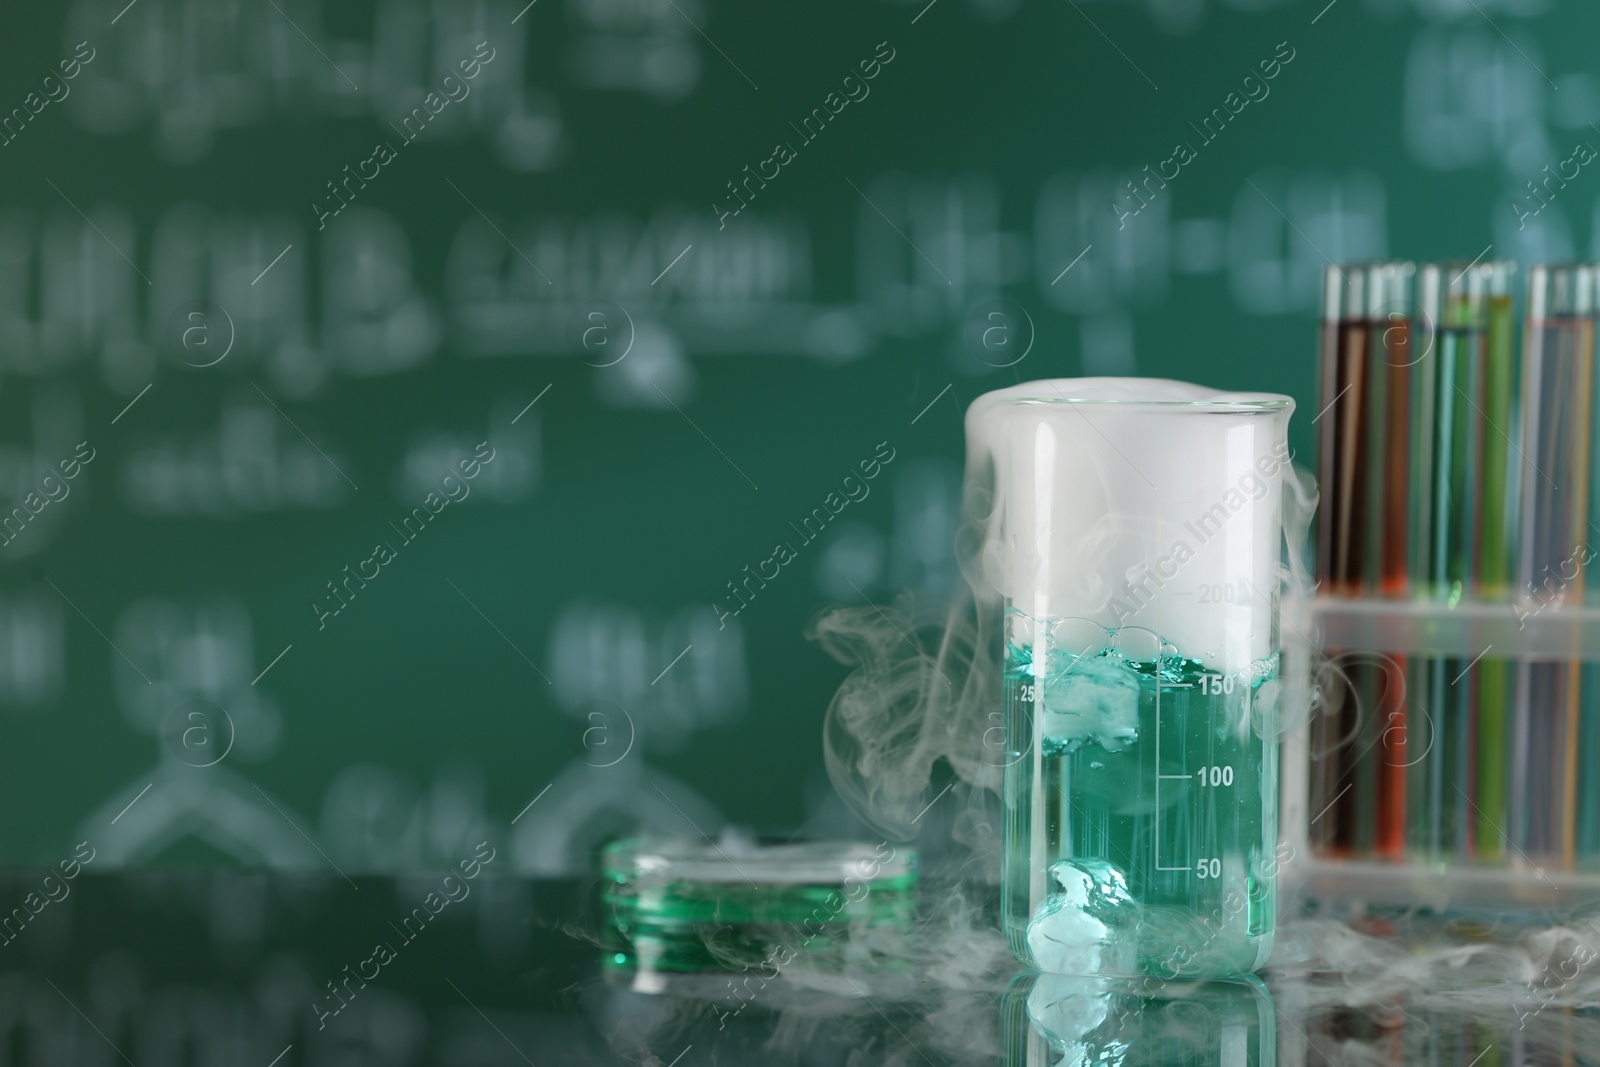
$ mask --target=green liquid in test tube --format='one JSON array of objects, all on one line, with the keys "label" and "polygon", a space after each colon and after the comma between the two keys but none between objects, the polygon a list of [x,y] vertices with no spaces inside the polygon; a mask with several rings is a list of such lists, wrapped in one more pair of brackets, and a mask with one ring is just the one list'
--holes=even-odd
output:
[{"label": "green liquid in test tube", "polygon": [[[1482,268],[1487,274],[1487,319],[1485,361],[1483,484],[1478,574],[1482,598],[1501,602],[1511,595],[1513,528],[1516,502],[1512,499],[1511,436],[1515,431],[1513,400],[1516,391],[1515,310],[1512,289],[1515,267],[1509,262],[1492,262]],[[1477,667],[1478,714],[1475,857],[1492,863],[1505,857],[1502,828],[1506,825],[1506,754],[1510,746],[1508,717],[1513,676],[1508,660],[1485,657]]]}]

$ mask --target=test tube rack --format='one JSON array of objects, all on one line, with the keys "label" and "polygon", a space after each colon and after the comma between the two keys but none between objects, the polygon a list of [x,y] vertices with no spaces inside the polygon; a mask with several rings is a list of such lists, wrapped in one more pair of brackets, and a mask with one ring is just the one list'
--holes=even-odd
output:
[{"label": "test tube rack", "polygon": [[1600,272],[1595,264],[1534,264],[1519,304],[1515,263],[1332,264],[1325,275],[1319,353],[1317,592],[1297,639],[1313,647],[1310,716],[1284,740],[1279,901],[1353,901],[1437,908],[1567,907],[1600,897],[1600,607],[1600,572],[1589,570],[1591,532],[1600,533],[1600,393],[1595,344]]},{"label": "test tube rack", "polygon": [[[1330,854],[1312,843],[1312,825],[1321,813],[1311,810],[1309,784],[1313,727],[1307,720],[1285,738],[1283,754],[1280,906],[1287,912],[1306,904],[1347,907],[1366,904],[1422,907],[1439,912],[1507,909],[1564,909],[1600,902],[1600,857],[1575,858],[1572,853],[1532,854],[1516,846],[1507,827],[1496,862],[1410,851],[1399,857]],[[1600,606],[1552,606],[1534,612],[1527,604],[1467,601],[1456,604],[1323,595],[1312,603],[1315,636],[1322,649],[1364,650],[1396,656],[1428,656],[1469,662],[1484,656],[1530,663],[1600,663]]]}]

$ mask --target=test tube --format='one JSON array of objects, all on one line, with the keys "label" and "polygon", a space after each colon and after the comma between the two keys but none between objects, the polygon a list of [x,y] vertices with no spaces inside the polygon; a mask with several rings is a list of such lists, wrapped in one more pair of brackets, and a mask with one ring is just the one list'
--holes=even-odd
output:
[{"label": "test tube", "polygon": [[1360,595],[1364,584],[1367,513],[1364,477],[1368,475],[1368,419],[1372,384],[1369,272],[1365,265],[1330,266],[1325,271],[1321,337],[1318,448],[1320,498],[1317,528],[1317,576],[1323,591],[1335,595]]},{"label": "test tube", "polygon": [[981,608],[1003,619],[1004,734],[1002,920],[1013,952],[1041,970],[1059,973],[1216,977],[1250,972],[1266,960],[1275,931],[1279,693],[1278,570],[1282,551],[1281,500],[1292,399],[1274,394],[1225,393],[1178,381],[1090,378],[1026,383],[979,397],[967,411],[968,501],[982,501],[974,589]]},{"label": "test tube", "polygon": [[1431,477],[1419,487],[1431,500],[1430,520],[1425,532],[1427,552],[1418,578],[1430,596],[1454,605],[1473,591],[1481,502],[1482,422],[1487,311],[1486,273],[1470,263],[1427,264],[1422,270],[1420,302],[1432,349],[1424,357],[1431,366]]},{"label": "test tube", "polygon": [[[1320,591],[1334,595],[1357,595],[1361,591],[1362,555],[1365,522],[1357,495],[1364,486],[1367,463],[1366,412],[1370,378],[1368,274],[1363,264],[1328,265],[1324,275],[1319,361],[1318,411],[1317,417],[1319,512],[1316,524],[1316,574]],[[1349,852],[1355,805],[1346,757],[1354,739],[1352,725],[1359,713],[1354,681],[1348,690],[1330,679],[1328,692],[1312,724],[1311,761],[1308,804],[1318,815],[1310,829],[1311,842],[1318,851],[1341,854]],[[1329,662],[1337,662],[1339,650],[1330,650]]]},{"label": "test tube", "polygon": [[[1410,590],[1409,502],[1412,488],[1411,459],[1411,401],[1415,363],[1426,355],[1415,343],[1412,263],[1377,263],[1369,269],[1368,310],[1372,375],[1368,492],[1376,499],[1370,510],[1368,543],[1372,546],[1367,588],[1384,597],[1402,597]],[[1356,777],[1356,849],[1398,858],[1405,846],[1407,717],[1405,695],[1406,657],[1389,655],[1384,660],[1364,659],[1356,668],[1359,695],[1371,713],[1361,733]]]},{"label": "test tube", "polygon": [[[1318,578],[1324,593],[1402,597],[1410,587],[1411,483],[1414,357],[1413,266],[1403,261],[1328,266],[1324,278],[1318,429],[1321,500],[1318,528]],[[1314,722],[1310,804],[1319,814],[1311,833],[1314,845],[1325,852],[1399,854],[1404,844],[1406,719],[1404,658],[1349,657],[1331,651],[1349,685],[1331,682],[1324,709]]]},{"label": "test tube", "polygon": [[1404,597],[1410,590],[1408,509],[1411,487],[1410,403],[1414,367],[1423,356],[1414,343],[1414,267],[1409,261],[1372,264],[1367,285],[1369,349],[1372,354],[1369,466],[1366,492],[1375,500],[1369,511],[1367,588],[1385,597]]},{"label": "test tube", "polygon": [[[1316,574],[1320,591],[1333,595],[1359,595],[1363,586],[1366,521],[1362,495],[1368,473],[1367,419],[1371,378],[1368,272],[1364,264],[1328,265],[1324,275],[1319,361],[1319,391],[1317,416],[1319,511],[1316,527]],[[1322,851],[1345,853],[1350,848],[1355,806],[1347,757],[1354,742],[1354,725],[1359,714],[1359,689],[1353,679],[1349,689],[1333,684],[1312,725],[1309,806],[1320,814],[1311,829],[1313,845]],[[1331,650],[1330,662],[1338,660],[1338,650]]]},{"label": "test tube", "polygon": [[[1497,260],[1481,267],[1486,276],[1486,325],[1484,360],[1484,414],[1482,496],[1478,569],[1479,596],[1488,601],[1505,601],[1511,594],[1516,509],[1514,496],[1517,470],[1512,465],[1513,402],[1516,386],[1515,308],[1513,287],[1515,264]],[[1508,660],[1486,656],[1477,664],[1477,752],[1475,857],[1480,860],[1495,861],[1504,857],[1503,830],[1506,823],[1506,758],[1510,748],[1509,721],[1514,673]]]},{"label": "test tube", "polygon": [[[1418,427],[1426,436],[1427,475],[1416,488],[1427,500],[1427,520],[1416,541],[1415,574],[1423,595],[1453,606],[1476,592],[1483,504],[1485,374],[1488,319],[1487,272],[1474,263],[1426,264],[1421,273],[1419,303],[1426,337],[1423,374],[1427,418]],[[1430,743],[1415,768],[1419,787],[1413,844],[1431,856],[1470,854],[1477,821],[1469,816],[1474,802],[1476,711],[1471,658],[1434,657],[1420,673],[1424,683],[1412,694],[1412,712],[1430,722]]]},{"label": "test tube", "polygon": [[[1591,869],[1600,864],[1600,663],[1584,662],[1581,669],[1581,689],[1576,759],[1576,857],[1579,864]],[[1600,571],[1595,562],[1600,549],[1593,540],[1586,539],[1579,550],[1578,567],[1588,603],[1600,599]],[[1600,463],[1591,463],[1588,535],[1600,529]],[[1595,388],[1600,391],[1600,374],[1595,374]],[[1600,410],[1599,404],[1590,411]]]},{"label": "test tube", "polygon": [[[1596,268],[1591,264],[1536,265],[1529,271],[1522,383],[1522,457],[1529,469],[1521,473],[1521,529],[1516,555],[1520,591],[1550,603],[1581,604],[1584,590],[1582,581],[1575,581],[1575,563],[1586,545],[1590,498],[1590,428],[1593,408]],[[1510,839],[1521,854],[1559,859],[1570,866],[1576,846],[1577,762],[1580,747],[1579,706],[1580,663],[1573,661],[1538,662],[1525,660],[1518,663],[1513,721],[1509,805]]]}]

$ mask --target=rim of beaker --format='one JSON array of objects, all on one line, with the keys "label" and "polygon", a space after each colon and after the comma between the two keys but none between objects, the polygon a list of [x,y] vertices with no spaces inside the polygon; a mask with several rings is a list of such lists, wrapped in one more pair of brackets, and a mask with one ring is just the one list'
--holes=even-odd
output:
[{"label": "rim of beaker", "polygon": [[[1171,379],[1098,377],[1086,378],[1038,379],[982,394],[972,402],[970,410],[986,410],[997,406],[1014,404],[1122,406],[1203,411],[1262,412],[1293,410],[1294,398],[1281,394],[1210,390],[1194,384]],[[1071,391],[1089,388],[1105,388],[1109,386],[1136,390],[1141,388],[1194,390],[1204,394],[1184,397],[1141,396],[1072,396]]]}]

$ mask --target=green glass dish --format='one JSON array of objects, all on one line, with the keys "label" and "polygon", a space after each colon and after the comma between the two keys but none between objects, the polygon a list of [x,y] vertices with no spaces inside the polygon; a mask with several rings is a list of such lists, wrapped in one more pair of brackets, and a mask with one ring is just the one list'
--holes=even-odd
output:
[{"label": "green glass dish", "polygon": [[618,977],[638,973],[709,974],[798,965],[810,970],[843,970],[868,961],[872,953],[861,943],[868,931],[909,930],[914,913],[918,857],[905,845],[822,842],[775,844],[631,839],[613,843],[604,851],[602,901],[605,917],[601,938],[603,968]]}]

